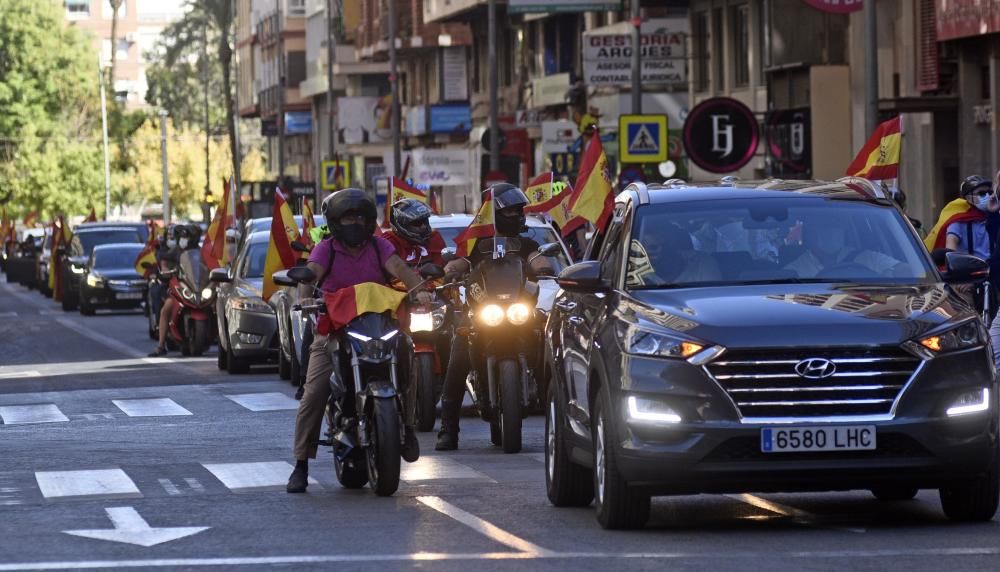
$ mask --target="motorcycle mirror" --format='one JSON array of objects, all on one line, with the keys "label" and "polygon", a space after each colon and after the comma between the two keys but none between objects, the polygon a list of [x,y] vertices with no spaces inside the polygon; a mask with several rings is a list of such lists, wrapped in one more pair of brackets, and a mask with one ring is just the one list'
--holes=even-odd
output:
[{"label": "motorcycle mirror", "polygon": [[312,251],[308,247],[298,240],[295,240],[290,243],[292,249],[298,252],[302,252],[307,253]]},{"label": "motorcycle mirror", "polygon": [[296,283],[309,283],[316,280],[316,275],[312,270],[307,267],[297,266],[287,271],[287,275],[289,279]]},{"label": "motorcycle mirror", "polygon": [[277,272],[273,273],[272,278],[275,284],[282,286],[296,286],[297,282],[288,276],[288,270],[282,270]]},{"label": "motorcycle mirror", "polygon": [[444,276],[444,270],[438,265],[431,263],[427,263],[420,267],[419,273],[423,278],[432,279],[440,278]]},{"label": "motorcycle mirror", "polygon": [[232,281],[227,268],[216,268],[210,271],[209,278],[211,282],[222,283],[227,283]]}]

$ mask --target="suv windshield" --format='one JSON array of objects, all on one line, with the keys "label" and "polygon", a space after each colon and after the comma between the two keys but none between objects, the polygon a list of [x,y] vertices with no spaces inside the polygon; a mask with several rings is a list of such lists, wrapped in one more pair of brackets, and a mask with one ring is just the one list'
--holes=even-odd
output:
[{"label": "suv windshield", "polygon": [[93,250],[94,246],[102,244],[125,243],[143,243],[141,236],[137,230],[129,228],[122,228],[120,229],[106,229],[83,232],[79,233],[78,235],[85,254],[89,256]]},{"label": "suv windshield", "polygon": [[132,268],[135,264],[136,257],[143,247],[138,246],[132,247],[101,248],[94,253],[94,269],[103,269]]},{"label": "suv windshield", "polygon": [[791,199],[722,200],[651,205],[637,210],[637,219],[629,245],[626,287],[632,289],[759,283],[837,282],[866,283],[916,283],[933,281],[935,276],[920,245],[896,208],[858,201],[809,200],[796,197]]}]

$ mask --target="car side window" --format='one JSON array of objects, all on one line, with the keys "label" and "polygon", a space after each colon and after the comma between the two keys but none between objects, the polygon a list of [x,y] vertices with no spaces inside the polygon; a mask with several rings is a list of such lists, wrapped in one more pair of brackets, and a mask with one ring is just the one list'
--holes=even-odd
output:
[{"label": "car side window", "polygon": [[618,277],[621,265],[621,238],[625,222],[626,205],[622,204],[617,204],[612,219],[597,258],[600,262],[602,276],[608,278],[614,285],[618,285]]}]

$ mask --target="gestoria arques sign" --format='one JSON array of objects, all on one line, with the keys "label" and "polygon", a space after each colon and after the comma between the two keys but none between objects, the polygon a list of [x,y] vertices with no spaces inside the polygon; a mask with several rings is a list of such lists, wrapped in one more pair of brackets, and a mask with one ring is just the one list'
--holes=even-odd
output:
[{"label": "gestoria arques sign", "polygon": [[[663,18],[643,20],[640,31],[640,46],[642,83],[673,84],[686,83],[686,37],[689,31],[689,20],[680,18]],[[583,39],[583,54],[584,80],[587,85],[622,86],[631,82],[632,37],[630,24],[620,23],[586,32]]]},{"label": "gestoria arques sign", "polygon": [[854,12],[862,9],[864,0],[803,0],[804,2],[817,9],[827,12],[844,14]]}]

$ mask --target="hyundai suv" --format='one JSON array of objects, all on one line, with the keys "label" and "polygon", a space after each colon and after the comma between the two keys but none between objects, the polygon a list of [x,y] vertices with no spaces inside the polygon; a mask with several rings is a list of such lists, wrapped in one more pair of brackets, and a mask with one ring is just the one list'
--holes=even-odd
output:
[{"label": "hyundai suv", "polygon": [[546,413],[546,481],[549,500],[557,506],[588,506],[595,499],[598,521],[606,528],[642,527],[649,516],[651,495],[868,489],[880,500],[912,499],[919,489],[939,489],[944,512],[955,521],[976,521],[992,519],[998,503],[997,379],[987,331],[973,307],[952,285],[985,280],[987,263],[969,255],[945,252],[946,270],[939,271],[908,219],[882,191],[860,178],[832,182],[752,182],[633,184],[618,196],[607,231],[596,234],[585,260],[561,272],[561,291],[547,325],[546,358],[552,370]]}]

